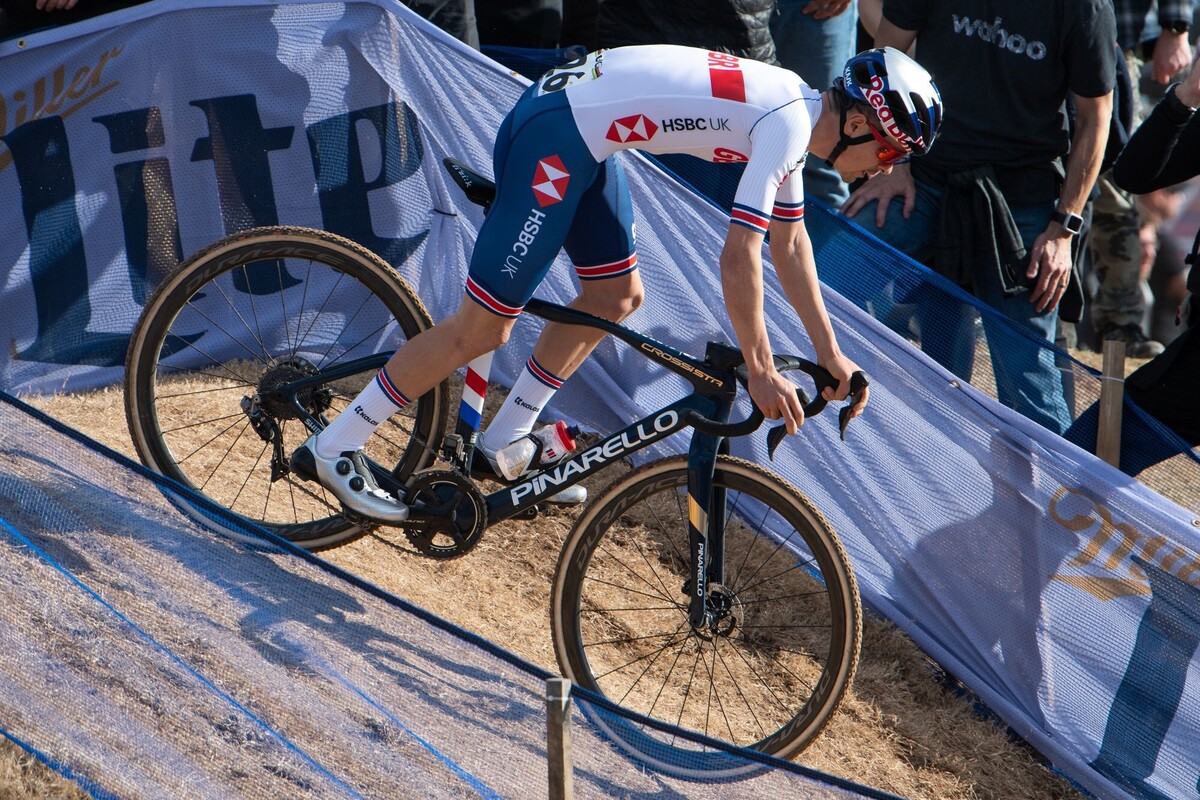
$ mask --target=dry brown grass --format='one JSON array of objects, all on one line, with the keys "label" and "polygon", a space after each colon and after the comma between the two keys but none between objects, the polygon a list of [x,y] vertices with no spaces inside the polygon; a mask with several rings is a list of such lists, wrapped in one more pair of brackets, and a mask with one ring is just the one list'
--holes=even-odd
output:
[{"label": "dry brown grass", "polygon": [[[936,680],[937,670],[907,638],[882,619],[866,619],[862,655],[853,690],[824,734],[796,760],[807,766],[908,797],[947,800],[987,798],[1076,798],[1080,796],[1064,778],[1043,766],[1036,753],[975,712],[970,701],[950,691]],[[476,552],[455,561],[436,561],[416,556],[398,531],[386,529],[322,554],[331,561],[547,669],[556,670],[548,619],[551,579],[559,551],[575,516],[571,511],[552,508],[532,521],[506,521],[487,530]],[[120,391],[111,389],[79,395],[31,399],[34,404],[116,450],[132,455]],[[0,797],[74,797],[72,786],[38,765],[0,756],[7,774],[0,778]],[[591,479],[593,491],[612,477],[607,470]]]}]

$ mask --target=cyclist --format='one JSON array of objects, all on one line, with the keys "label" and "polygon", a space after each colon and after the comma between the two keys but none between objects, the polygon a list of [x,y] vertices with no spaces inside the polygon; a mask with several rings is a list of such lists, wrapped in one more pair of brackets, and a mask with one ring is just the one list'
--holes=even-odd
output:
[{"label": "cyclist", "polygon": [[[567,249],[583,288],[571,307],[617,322],[629,316],[644,298],[635,249],[631,201],[618,150],[692,154],[708,160],[747,162],[735,196],[720,265],[725,304],[749,370],[749,393],[768,419],[782,419],[791,434],[804,420],[794,386],[774,369],[763,313],[762,244],[767,231],[776,274],[812,341],[818,362],[840,381],[836,390],[825,389],[827,400],[846,399],[855,364],[840,351],[820,293],[812,247],[804,225],[804,195],[800,169],[808,153],[824,159],[849,182],[890,171],[894,163],[929,151],[942,117],[940,95],[928,72],[895,48],[869,50],[850,58],[835,85],[820,93],[789,70],[702,49],[664,44],[601,50],[549,72],[525,91],[499,129],[494,154],[497,197],[480,230],[470,265],[464,300],[454,314],[407,342],[341,415],[292,454],[292,466],[301,477],[318,481],[352,511],[378,521],[396,523],[407,519],[408,507],[373,483],[361,450],[379,424],[471,360],[500,346],[561,248]],[[530,431],[541,409],[604,335],[591,328],[548,324],[504,405],[479,441],[479,449],[494,463],[494,452]],[[574,486],[555,499],[561,503],[582,502],[587,492]],[[868,398],[864,391],[850,413],[861,415]]]}]

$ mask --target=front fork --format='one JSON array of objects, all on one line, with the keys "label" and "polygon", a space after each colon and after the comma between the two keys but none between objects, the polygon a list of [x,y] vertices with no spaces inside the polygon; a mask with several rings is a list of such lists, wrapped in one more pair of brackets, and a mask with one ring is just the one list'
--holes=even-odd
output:
[{"label": "front fork", "polygon": [[691,573],[686,584],[690,590],[689,621],[694,630],[704,632],[716,628],[716,610],[709,598],[710,586],[724,584],[726,489],[714,485],[715,468],[718,455],[728,453],[728,442],[724,438],[696,431],[693,436],[689,451],[687,500]]}]

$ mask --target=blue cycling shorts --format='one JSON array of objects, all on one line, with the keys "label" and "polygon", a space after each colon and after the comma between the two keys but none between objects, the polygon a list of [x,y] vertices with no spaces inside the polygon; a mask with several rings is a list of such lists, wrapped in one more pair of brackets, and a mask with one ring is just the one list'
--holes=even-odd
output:
[{"label": "blue cycling shorts", "polygon": [[581,280],[598,280],[627,274],[636,269],[632,204],[623,168],[616,156],[597,163],[581,138],[563,91],[536,96],[536,83],[526,91],[502,123],[493,153],[497,196],[479,232],[468,273],[467,295],[497,315],[516,318],[541,282],[560,250],[565,248]]}]

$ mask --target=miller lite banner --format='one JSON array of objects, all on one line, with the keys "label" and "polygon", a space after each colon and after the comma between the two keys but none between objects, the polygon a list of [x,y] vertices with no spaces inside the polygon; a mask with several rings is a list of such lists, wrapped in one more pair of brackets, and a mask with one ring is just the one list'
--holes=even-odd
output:
[{"label": "miller lite banner", "polygon": [[[449,155],[490,176],[494,133],[527,82],[440,32],[393,0],[159,0],[74,25],[0,43],[0,367],[0,386],[12,393],[82,389],[120,382],[129,333],[149,292],[176,263],[229,232],[273,223],[319,227],[361,242],[397,267],[439,319],[462,301],[467,263],[482,215],[448,180],[440,161]],[[1200,795],[1200,521],[1191,513],[964,384],[839,294],[825,292],[841,348],[872,376],[871,406],[840,441],[834,413],[810,420],[768,460],[764,432],[732,442],[733,451],[781,472],[815,502],[845,541],[866,603],[894,622],[1063,772],[1100,797],[1179,798]],[[648,299],[628,324],[664,342],[698,354],[709,340],[736,341],[722,303],[717,263],[730,218],[636,153],[623,152],[637,218],[638,260]],[[614,431],[678,398],[682,386],[615,341],[605,341],[558,395],[552,412],[595,431]],[[862,277],[913,268],[896,253],[814,203],[805,218],[823,266],[849,263]],[[814,352],[767,261],[765,313],[775,350],[811,357]],[[540,326],[524,316],[495,359],[492,379],[511,380],[525,364]],[[549,156],[530,177],[532,214],[558,201],[569,174]],[[648,115],[611,119],[600,130],[625,143],[680,122]],[[577,293],[575,272],[562,256],[536,294],[561,303]],[[716,160],[743,161],[744,154],[729,152]]]}]

